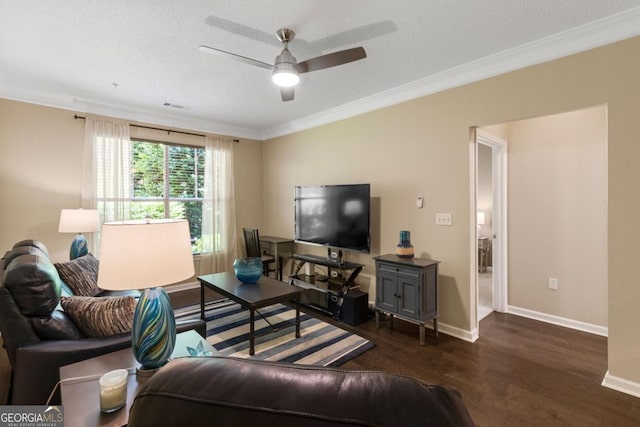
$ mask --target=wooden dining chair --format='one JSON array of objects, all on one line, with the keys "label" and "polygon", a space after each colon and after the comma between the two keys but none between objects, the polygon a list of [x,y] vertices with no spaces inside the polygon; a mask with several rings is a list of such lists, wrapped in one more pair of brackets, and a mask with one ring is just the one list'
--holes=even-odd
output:
[{"label": "wooden dining chair", "polygon": [[243,228],[243,232],[245,241],[247,257],[259,257],[262,259],[263,267],[263,275],[268,276],[270,272],[276,272],[275,268],[270,268],[271,264],[275,264],[276,261],[273,255],[262,253],[260,246],[259,233],[258,229],[254,228]]}]

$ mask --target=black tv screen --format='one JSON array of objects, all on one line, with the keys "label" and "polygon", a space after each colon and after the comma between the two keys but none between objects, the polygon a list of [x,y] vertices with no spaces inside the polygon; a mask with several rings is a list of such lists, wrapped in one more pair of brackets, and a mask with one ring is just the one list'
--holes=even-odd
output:
[{"label": "black tv screen", "polygon": [[370,184],[353,184],[345,185],[295,186],[295,242],[315,244],[320,245],[365,253],[369,253],[370,249]]}]

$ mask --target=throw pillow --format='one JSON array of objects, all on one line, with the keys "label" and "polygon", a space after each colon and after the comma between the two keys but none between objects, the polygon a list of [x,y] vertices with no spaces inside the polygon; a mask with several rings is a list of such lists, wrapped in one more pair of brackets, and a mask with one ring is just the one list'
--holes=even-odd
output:
[{"label": "throw pillow", "polygon": [[14,258],[6,267],[3,277],[3,284],[9,291],[23,315],[28,316],[49,316],[58,304],[61,293],[61,281],[57,271],[49,258],[41,254],[23,254]]},{"label": "throw pillow", "polygon": [[79,339],[85,338],[80,330],[67,314],[60,310],[54,310],[49,317],[28,317],[29,322],[36,333],[41,340],[56,340]]},{"label": "throw pillow", "polygon": [[13,249],[15,249],[19,247],[33,247],[37,248],[43,252],[48,258],[49,256],[48,250],[46,247],[42,242],[31,239],[26,239],[28,240],[23,240],[13,245]]},{"label": "throw pillow", "polygon": [[95,296],[101,291],[97,284],[98,269],[99,263],[91,253],[68,262],[54,264],[60,277],[71,289],[76,296]]},{"label": "throw pillow", "polygon": [[63,309],[71,318],[81,331],[88,337],[105,337],[130,332],[132,327],[136,304],[136,300],[132,296],[118,297],[87,297],[73,296],[73,297],[61,297],[61,305]]}]

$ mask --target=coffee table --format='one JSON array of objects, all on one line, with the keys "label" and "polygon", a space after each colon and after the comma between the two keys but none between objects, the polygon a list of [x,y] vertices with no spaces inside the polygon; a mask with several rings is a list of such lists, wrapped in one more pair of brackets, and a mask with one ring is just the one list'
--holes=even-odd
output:
[{"label": "coffee table", "polygon": [[204,296],[206,287],[240,304],[242,308],[249,310],[250,329],[249,340],[250,344],[249,355],[255,355],[255,313],[258,308],[265,307],[280,302],[295,301],[296,315],[296,338],[300,338],[300,296],[303,290],[297,286],[284,283],[263,275],[255,284],[245,284],[238,280],[233,272],[222,272],[197,277],[201,285],[201,319],[204,319],[205,305]]},{"label": "coffee table", "polygon": [[[121,426],[126,425],[128,421],[129,409],[138,391],[148,378],[136,376],[136,368],[141,365],[136,361],[131,348],[129,348],[60,367],[61,389],[61,397],[64,410],[65,426]],[[113,413],[107,414],[100,412],[99,386],[99,376],[116,369],[129,369],[127,388],[127,399],[125,407]],[[202,342],[205,351],[210,351],[214,356],[217,352],[202,336],[192,330],[177,334],[175,347],[171,358],[190,356],[187,347],[195,348]]]}]

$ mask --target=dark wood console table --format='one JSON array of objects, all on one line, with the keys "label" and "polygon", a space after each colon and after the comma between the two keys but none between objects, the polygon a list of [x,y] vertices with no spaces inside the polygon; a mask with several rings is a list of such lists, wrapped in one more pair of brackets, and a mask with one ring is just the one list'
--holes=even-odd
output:
[{"label": "dark wood console table", "polygon": [[277,236],[260,235],[260,246],[261,250],[268,254],[273,255],[276,261],[276,277],[278,280],[282,280],[282,257],[291,257],[294,249],[294,243],[293,239],[289,238],[275,237]]}]

